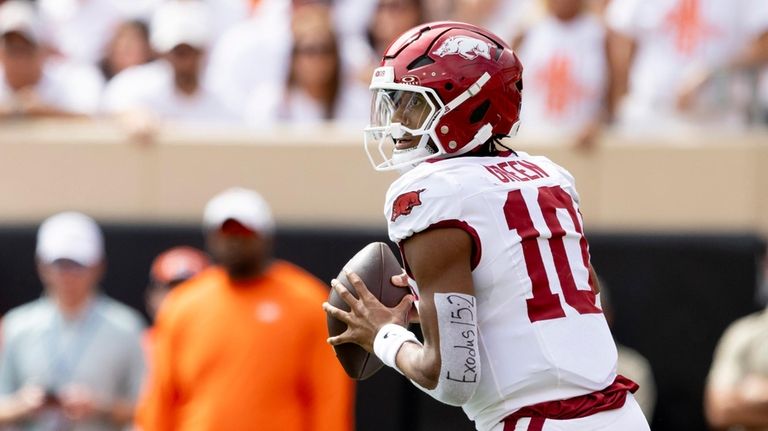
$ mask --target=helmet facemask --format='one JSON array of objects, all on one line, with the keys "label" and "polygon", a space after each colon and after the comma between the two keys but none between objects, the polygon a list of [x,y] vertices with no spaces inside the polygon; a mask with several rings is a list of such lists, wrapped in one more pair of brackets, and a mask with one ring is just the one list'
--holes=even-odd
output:
[{"label": "helmet facemask", "polygon": [[437,121],[442,114],[444,106],[433,89],[410,84],[382,83],[378,84],[374,82],[371,86],[372,100],[370,124],[365,129],[365,146],[369,159],[377,171],[398,170],[402,172],[409,170],[421,162],[445,153],[438,143],[434,130]]}]

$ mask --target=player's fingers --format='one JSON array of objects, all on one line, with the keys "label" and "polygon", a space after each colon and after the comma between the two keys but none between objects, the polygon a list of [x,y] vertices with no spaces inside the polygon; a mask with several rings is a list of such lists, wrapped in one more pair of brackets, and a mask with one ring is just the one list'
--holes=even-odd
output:
[{"label": "player's fingers", "polygon": [[331,285],[337,293],[350,307],[354,307],[354,305],[359,301],[352,294],[342,283],[335,279],[331,280]]},{"label": "player's fingers", "polygon": [[336,307],[332,305],[325,301],[322,305],[323,309],[327,314],[336,319],[348,324],[351,322],[351,317],[349,313]]},{"label": "player's fingers", "polygon": [[369,300],[367,299],[376,298],[370,292],[365,284],[359,276],[355,273],[345,269],[345,273],[353,288],[356,292],[359,298]]},{"label": "player's fingers", "polygon": [[409,287],[408,280],[408,275],[407,275],[404,270],[403,273],[398,275],[394,276],[391,277],[391,282],[394,286],[403,288],[407,288]]},{"label": "player's fingers", "polygon": [[334,346],[347,343],[352,342],[352,336],[351,332],[348,328],[346,331],[339,335],[332,337],[327,338],[326,342],[331,345]]},{"label": "player's fingers", "polygon": [[395,308],[395,312],[399,315],[403,316],[406,320],[413,303],[413,295],[406,295]]}]

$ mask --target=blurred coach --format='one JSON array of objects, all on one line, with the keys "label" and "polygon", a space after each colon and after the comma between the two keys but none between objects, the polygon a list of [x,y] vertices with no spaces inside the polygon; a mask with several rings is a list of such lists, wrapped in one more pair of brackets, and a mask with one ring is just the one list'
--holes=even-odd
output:
[{"label": "blurred coach", "polygon": [[352,429],[352,385],[326,344],[325,316],[317,311],[328,293],[322,283],[301,269],[289,263],[272,259],[272,238],[274,224],[268,205],[256,192],[236,187],[219,194],[207,204],[203,219],[208,250],[218,265],[209,268],[171,291],[162,306],[156,320],[152,370],[147,393],[139,407],[138,422],[143,431],[262,430],[294,431],[301,430],[335,431]]},{"label": "blurred coach", "polygon": [[144,372],[141,339],[144,324],[138,313],[102,294],[98,288],[105,266],[102,232],[91,218],[80,213],[66,212],[50,217],[39,227],[36,250],[39,274],[46,291],[41,298],[10,311],[3,321],[0,351],[0,424],[12,424],[23,430],[57,430],[100,431],[119,430],[132,421],[134,403],[139,391]]}]

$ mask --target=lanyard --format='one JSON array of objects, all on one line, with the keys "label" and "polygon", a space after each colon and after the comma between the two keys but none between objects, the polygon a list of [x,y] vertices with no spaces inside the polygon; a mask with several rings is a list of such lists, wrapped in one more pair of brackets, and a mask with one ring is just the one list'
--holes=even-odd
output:
[{"label": "lanyard", "polygon": [[[74,322],[67,322],[59,312],[55,313],[49,333],[48,348],[50,389],[56,390],[61,389],[64,384],[68,383],[84,354],[89,343],[92,339],[97,328],[96,321],[96,310],[101,299],[97,297],[92,299],[83,317]],[[64,329],[68,326],[72,327],[67,329],[75,332],[70,341],[63,343]]]}]

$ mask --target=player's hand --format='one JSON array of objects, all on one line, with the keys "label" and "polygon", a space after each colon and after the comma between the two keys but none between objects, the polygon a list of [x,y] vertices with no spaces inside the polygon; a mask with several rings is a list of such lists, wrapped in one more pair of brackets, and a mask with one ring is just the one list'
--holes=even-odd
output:
[{"label": "player's hand", "polygon": [[[401,274],[396,276],[391,277],[391,283],[397,287],[410,289],[409,278],[405,271]],[[407,323],[420,323],[420,317],[419,319],[418,309],[414,301],[414,304],[408,312]]]},{"label": "player's hand", "polygon": [[413,303],[413,295],[406,295],[396,307],[390,309],[384,305],[371,293],[357,274],[350,272],[346,275],[357,294],[357,298],[335,278],[331,283],[332,287],[350,307],[351,311],[347,312],[333,306],[327,302],[323,304],[323,309],[331,316],[347,324],[347,330],[338,336],[328,338],[327,342],[333,346],[346,343],[354,343],[359,345],[369,352],[373,352],[373,341],[380,328],[390,323],[406,326],[408,313]]}]

